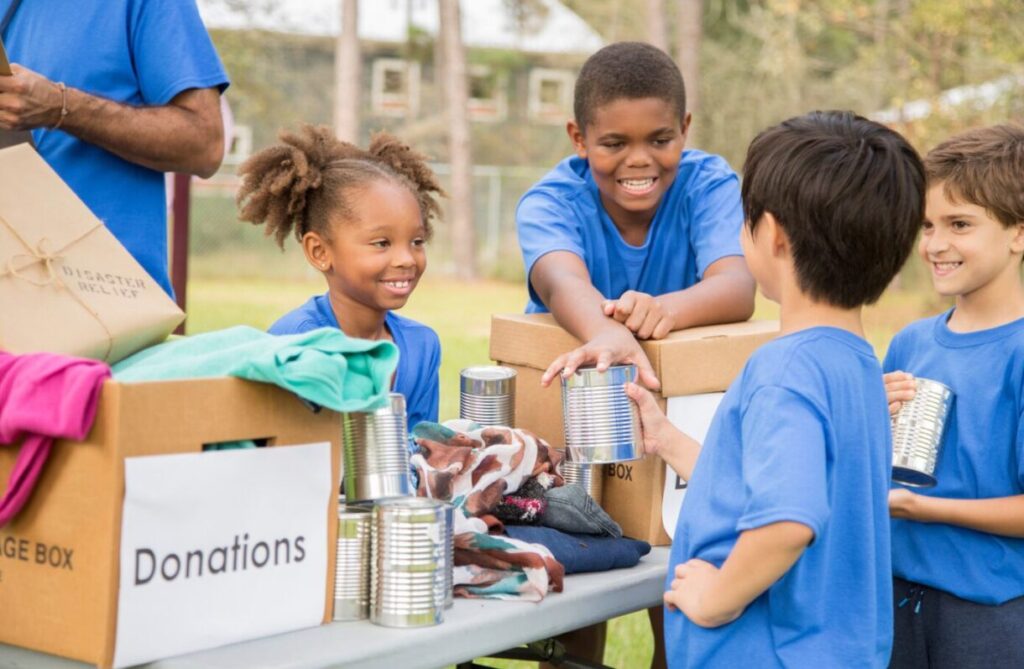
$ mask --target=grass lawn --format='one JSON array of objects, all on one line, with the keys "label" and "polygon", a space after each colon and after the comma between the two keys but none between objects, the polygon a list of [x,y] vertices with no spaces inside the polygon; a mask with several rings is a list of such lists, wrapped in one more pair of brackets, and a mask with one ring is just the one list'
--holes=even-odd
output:
[{"label": "grass lawn", "polygon": [[[429,279],[422,282],[401,314],[432,326],[438,333],[442,343],[443,362],[441,369],[440,413],[442,420],[458,416],[458,373],[465,366],[488,363],[488,340],[491,314],[521,312],[526,302],[525,288],[520,284],[486,281],[467,283],[444,279]],[[188,310],[187,333],[192,334],[243,324],[265,329],[277,318],[325,289],[322,280],[214,279],[191,279],[188,288]],[[909,322],[944,309],[946,305],[928,294],[892,290],[877,304],[864,312],[867,336],[881,357],[891,336]],[[648,667],[653,648],[650,630],[645,611],[611,620],[604,663],[617,668],[636,669]],[[759,297],[755,318],[777,318],[777,307]],[[494,660],[491,666],[520,669],[533,669],[536,664]]]}]

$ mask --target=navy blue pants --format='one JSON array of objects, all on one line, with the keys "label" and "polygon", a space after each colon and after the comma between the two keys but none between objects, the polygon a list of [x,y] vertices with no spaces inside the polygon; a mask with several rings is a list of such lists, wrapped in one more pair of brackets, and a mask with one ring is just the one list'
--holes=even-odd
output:
[{"label": "navy blue pants", "polygon": [[984,605],[959,598],[947,592],[894,577],[894,642],[890,669],[1024,669],[1024,596],[1000,605]]}]

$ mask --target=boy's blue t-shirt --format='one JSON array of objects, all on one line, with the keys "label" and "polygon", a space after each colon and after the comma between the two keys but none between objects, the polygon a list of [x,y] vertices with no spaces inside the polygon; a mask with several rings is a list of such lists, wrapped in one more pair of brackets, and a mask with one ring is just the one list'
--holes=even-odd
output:
[{"label": "boy's blue t-shirt", "polygon": [[694,150],[685,150],[681,157],[676,178],[660,203],[642,247],[631,246],[624,240],[605,209],[586,160],[573,156],[565,159],[526,192],[518,204],[516,217],[519,241],[525,264],[529,294],[528,313],[548,312],[528,279],[534,265],[541,256],[554,251],[570,251],[585,261],[593,286],[607,299],[616,299],[629,289],[656,295],[682,290],[698,282],[709,265],[724,257],[742,255],[739,238],[743,217],[738,177],[722,157]]},{"label": "boy's blue t-shirt", "polygon": [[665,633],[669,662],[671,667],[816,667],[885,667],[889,661],[893,630],[889,528],[887,501],[891,463],[891,436],[881,368],[869,343],[846,330],[819,326],[781,337],[758,348],[726,393],[713,420],[691,478],[674,537],[666,590],[677,566],[695,557],[721,567],[742,532],[785,520],[804,524],[814,532],[814,539],[790,570],[746,608],[738,620],[714,629],[700,628],[678,611],[665,611]]},{"label": "boy's blue t-shirt", "polygon": [[[193,0],[104,0],[100,2],[69,2],[65,0],[34,0],[20,4],[3,38],[10,60],[66,85],[112,101],[135,106],[162,106],[187,89],[217,87],[223,92],[229,81]],[[132,163],[63,131],[40,128],[32,132],[39,153],[165,291],[171,292],[168,270],[165,181],[163,173]]]},{"label": "boy's blue t-shirt", "polygon": [[[439,384],[439,370],[441,359],[441,349],[438,335],[427,326],[389,311],[385,317],[385,322],[399,351],[399,359],[394,381],[394,390],[405,395],[409,430],[422,421],[438,422]],[[269,328],[268,332],[275,335],[294,334],[305,332],[322,327],[340,328],[330,304],[328,294],[313,297],[300,307],[284,315]]]},{"label": "boy's blue t-shirt", "polygon": [[[994,498],[1024,494],[1024,434],[1021,417],[1024,406],[1024,318],[989,330],[966,333],[953,332],[947,326],[952,310],[935,317],[915,322],[893,337],[884,364],[885,371],[907,371],[918,377],[936,380],[950,387],[954,395],[935,470],[937,485],[932,488],[911,488],[916,493],[936,497],[966,499]],[[1024,595],[1024,539],[1001,536],[952,525],[892,519],[893,568],[896,576],[949,592],[961,598],[994,606]]]}]

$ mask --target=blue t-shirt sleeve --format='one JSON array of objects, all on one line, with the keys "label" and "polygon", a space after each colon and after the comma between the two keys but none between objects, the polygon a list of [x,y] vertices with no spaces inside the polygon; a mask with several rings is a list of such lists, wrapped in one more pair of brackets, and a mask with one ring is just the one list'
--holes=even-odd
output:
[{"label": "blue t-shirt sleeve", "polygon": [[532,189],[522,197],[516,211],[516,220],[519,243],[523,257],[530,297],[539,304],[542,303],[529,280],[533,266],[539,258],[548,253],[556,251],[566,251],[576,254],[585,262],[586,260],[580,228],[581,223],[568,205],[549,193]]},{"label": "blue t-shirt sleeve", "polygon": [[737,524],[737,531],[750,530],[776,522],[791,521],[807,525],[817,536],[821,534],[830,514],[827,485],[825,419],[809,400],[791,389],[775,386],[766,386],[755,391],[743,413],[742,422],[742,477],[748,500]]},{"label": "blue t-shirt sleeve", "polygon": [[897,333],[890,342],[883,362],[883,372],[887,373],[897,371],[908,371],[902,368],[906,361],[902,353],[902,338],[901,333]]},{"label": "blue t-shirt sleeve", "polygon": [[689,230],[690,243],[695,252],[697,275],[701,279],[707,268],[719,259],[729,256],[743,256],[739,238],[744,219],[738,178],[732,170],[722,169],[718,175],[707,181],[704,187],[694,192],[690,197],[692,215]]},{"label": "blue t-shirt sleeve", "polygon": [[217,87],[222,93],[228,84],[228,78],[193,0],[136,0],[132,7],[130,42],[134,65],[144,103],[152,105],[164,105],[186,89]]}]

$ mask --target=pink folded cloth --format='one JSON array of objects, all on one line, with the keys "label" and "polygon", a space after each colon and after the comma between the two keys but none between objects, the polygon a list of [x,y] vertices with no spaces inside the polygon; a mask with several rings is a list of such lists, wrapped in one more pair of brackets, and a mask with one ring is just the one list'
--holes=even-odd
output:
[{"label": "pink folded cloth", "polygon": [[8,480],[7,490],[0,499],[0,527],[6,525],[20,510],[28,500],[49,454],[53,441],[59,438],[82,440],[88,435],[95,417],[103,381],[111,376],[107,364],[92,360],[45,353],[29,354],[18,356],[0,352],[0,445],[14,445],[20,441],[21,448]]}]

